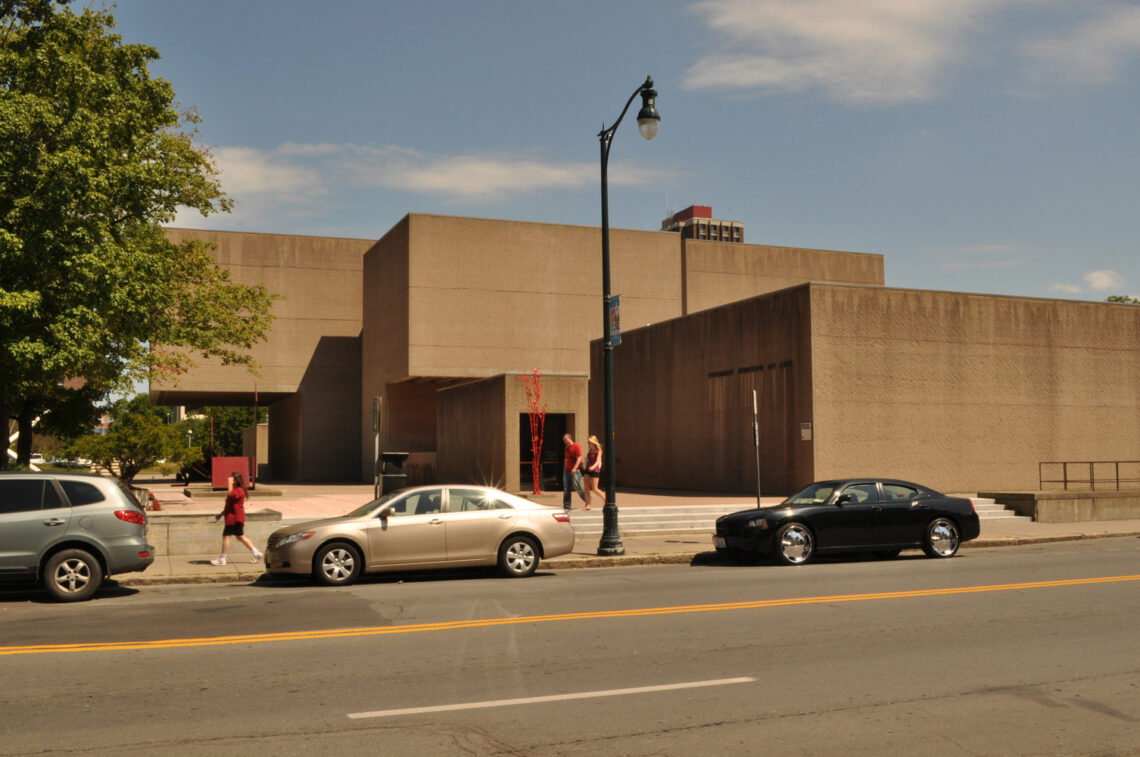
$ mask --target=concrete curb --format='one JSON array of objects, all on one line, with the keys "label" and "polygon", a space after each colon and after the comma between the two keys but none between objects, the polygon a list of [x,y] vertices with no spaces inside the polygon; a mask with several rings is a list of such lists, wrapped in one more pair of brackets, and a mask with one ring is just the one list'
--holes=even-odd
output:
[{"label": "concrete curb", "polygon": [[[711,549],[693,551],[615,556],[560,557],[541,561],[540,570],[561,569],[559,570],[675,564],[691,564],[699,555],[711,553]],[[267,578],[263,571],[248,570],[234,571],[232,565],[223,572],[154,576],[125,574],[121,579],[111,577],[112,581],[123,587],[165,585],[223,583],[254,583]],[[1025,537],[980,538],[964,543],[961,549],[1023,546],[1070,541],[1131,537],[1140,537],[1140,531]]]}]

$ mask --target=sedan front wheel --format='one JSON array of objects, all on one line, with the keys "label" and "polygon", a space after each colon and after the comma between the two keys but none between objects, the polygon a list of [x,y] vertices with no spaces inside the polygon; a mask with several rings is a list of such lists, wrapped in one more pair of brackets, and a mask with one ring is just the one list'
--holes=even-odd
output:
[{"label": "sedan front wheel", "polygon": [[923,545],[923,550],[929,557],[940,558],[952,557],[957,552],[960,545],[960,535],[957,526],[947,518],[938,518],[929,525]]},{"label": "sedan front wheel", "polygon": [[781,528],[776,535],[775,556],[778,561],[787,565],[800,565],[809,561],[814,551],[814,539],[810,530],[804,525],[797,523],[788,523]]},{"label": "sedan front wheel", "polygon": [[331,586],[343,586],[352,584],[360,576],[362,559],[359,551],[352,545],[345,542],[333,542],[321,548],[315,555],[313,565],[313,576],[318,582]]}]

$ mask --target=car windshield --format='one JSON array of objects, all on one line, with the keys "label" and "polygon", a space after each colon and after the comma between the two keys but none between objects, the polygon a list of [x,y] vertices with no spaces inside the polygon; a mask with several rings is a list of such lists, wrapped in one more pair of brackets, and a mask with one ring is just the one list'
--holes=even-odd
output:
[{"label": "car windshield", "polygon": [[378,499],[369,502],[348,513],[345,517],[357,517],[366,515],[374,511],[380,507],[406,494],[406,491],[400,490],[388,494]]},{"label": "car windshield", "polygon": [[804,504],[823,503],[831,496],[839,482],[830,481],[828,482],[818,482],[809,486],[788,498],[783,504],[797,505]]}]

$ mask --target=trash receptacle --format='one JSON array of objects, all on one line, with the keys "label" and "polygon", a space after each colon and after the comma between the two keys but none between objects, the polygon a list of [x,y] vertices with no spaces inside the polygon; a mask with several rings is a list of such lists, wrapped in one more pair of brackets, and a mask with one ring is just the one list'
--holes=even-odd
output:
[{"label": "trash receptacle", "polygon": [[403,470],[403,465],[410,453],[404,452],[381,452],[381,495],[389,493],[405,487],[407,483],[407,476]]}]

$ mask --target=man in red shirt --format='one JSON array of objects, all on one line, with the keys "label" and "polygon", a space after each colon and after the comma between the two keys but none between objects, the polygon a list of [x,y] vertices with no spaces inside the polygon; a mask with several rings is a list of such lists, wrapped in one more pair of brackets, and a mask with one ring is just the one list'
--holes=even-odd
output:
[{"label": "man in red shirt", "polygon": [[576,491],[585,503],[585,495],[580,468],[582,457],[581,447],[575,442],[570,434],[566,433],[563,437],[563,442],[565,447],[564,458],[563,484],[564,490],[563,505],[565,510],[571,510],[572,488]]}]

